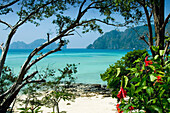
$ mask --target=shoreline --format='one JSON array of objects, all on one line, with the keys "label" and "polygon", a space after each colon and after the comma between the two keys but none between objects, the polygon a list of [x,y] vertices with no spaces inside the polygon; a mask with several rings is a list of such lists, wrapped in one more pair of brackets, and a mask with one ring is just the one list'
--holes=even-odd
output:
[{"label": "shoreline", "polygon": [[[116,107],[117,101],[117,99],[112,98],[111,95],[111,91],[107,89],[107,87],[106,85],[96,84],[89,84],[79,83],[75,83],[71,85],[67,89],[74,94],[75,94],[75,99],[72,100],[74,101],[65,101],[61,100],[59,103],[60,112],[63,111],[62,113],[116,113],[117,111]],[[50,113],[52,112],[52,108],[48,108],[43,106],[41,108],[42,113]],[[14,108],[15,112],[13,113],[19,113],[19,109],[18,111],[17,108],[22,107],[17,102]],[[25,98],[25,96],[24,95],[20,95],[19,98]]]},{"label": "shoreline", "polygon": [[67,86],[67,90],[74,94],[78,97],[86,97],[98,95],[103,95],[105,97],[111,97],[111,92],[107,87],[107,85],[98,84],[94,84],[78,83],[75,83],[71,84],[68,88]]}]

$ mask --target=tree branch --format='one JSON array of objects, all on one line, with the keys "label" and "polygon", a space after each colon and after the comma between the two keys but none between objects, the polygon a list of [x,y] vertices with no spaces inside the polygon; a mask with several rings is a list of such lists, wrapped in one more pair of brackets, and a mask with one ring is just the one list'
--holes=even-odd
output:
[{"label": "tree branch", "polygon": [[33,76],[39,72],[37,71],[34,72],[26,77],[26,78],[23,79],[23,81],[28,80],[30,78],[35,77]]},{"label": "tree branch", "polygon": [[23,20],[15,25],[14,28],[16,29],[23,24],[29,19],[30,19],[30,17],[37,13],[41,8],[43,8],[53,2],[53,0],[50,0],[52,1],[45,3],[47,4],[44,4],[32,12]]},{"label": "tree branch", "polygon": [[166,53],[167,53],[170,42],[169,40],[167,44],[167,46],[166,44],[164,55],[163,53],[163,58],[164,58]]},{"label": "tree branch", "polygon": [[82,11],[82,9],[86,1],[87,0],[84,0],[80,6],[79,10],[78,15],[80,15]]},{"label": "tree branch", "polygon": [[145,36],[141,36],[140,39],[145,41],[146,44],[150,47],[151,47],[147,41],[145,40]]},{"label": "tree branch", "polygon": [[28,81],[24,84],[33,83],[38,83],[45,82],[45,80],[43,79],[41,80],[36,80]]},{"label": "tree branch", "polygon": [[[44,4],[32,12],[22,21],[16,24],[12,29],[9,35],[8,36],[7,40],[5,45],[4,52],[2,52],[2,55],[0,56],[2,56],[0,60],[0,78],[1,76],[2,68],[5,62],[7,54],[11,40],[16,31],[18,27],[25,23],[31,16],[35,14],[42,8],[48,5],[54,1],[52,0],[51,1],[46,3],[47,4]],[[25,74],[26,72],[22,73],[20,74]],[[30,59],[31,61],[31,57],[30,55]],[[23,79],[23,75],[22,78],[20,79]],[[27,63],[26,61],[25,63]],[[20,81],[21,83],[21,80]]]},{"label": "tree branch", "polygon": [[169,21],[170,17],[170,12],[169,14],[166,18],[161,28],[162,31],[166,26],[166,25]]},{"label": "tree branch", "polygon": [[57,48],[46,53],[37,58],[30,63],[25,70],[26,71],[30,69],[33,65],[45,57],[55,52],[60,51],[62,46],[64,46],[64,43],[60,43],[58,47]]},{"label": "tree branch", "polygon": [[143,0],[143,3],[140,3],[142,6],[145,12],[145,14],[147,19],[149,34],[149,38],[148,36],[149,40],[149,44],[148,43],[145,39],[146,38],[142,39],[148,44],[146,45],[149,45],[151,52],[153,57],[155,56],[155,53],[152,48],[153,44],[153,39],[152,32],[151,19],[150,21],[152,14],[152,10],[150,16],[147,8],[146,6],[145,8],[146,2],[145,4],[145,0]]},{"label": "tree branch", "polygon": [[118,25],[105,22],[105,21],[98,19],[90,19],[92,20],[84,21],[83,21],[76,26],[80,26],[84,24],[89,22],[96,21],[109,25],[114,26],[121,27],[126,26],[122,24],[118,24]]},{"label": "tree branch", "polygon": [[11,6],[19,1],[20,0],[15,0],[5,5],[1,5],[0,8],[0,10],[4,8],[6,8],[10,6]]},{"label": "tree branch", "polygon": [[0,18],[0,23],[2,23],[6,25],[10,28],[13,29],[13,26],[4,21],[3,22]]},{"label": "tree branch", "polygon": [[4,50],[3,45],[4,44],[3,42],[0,46],[0,47],[3,53]]}]

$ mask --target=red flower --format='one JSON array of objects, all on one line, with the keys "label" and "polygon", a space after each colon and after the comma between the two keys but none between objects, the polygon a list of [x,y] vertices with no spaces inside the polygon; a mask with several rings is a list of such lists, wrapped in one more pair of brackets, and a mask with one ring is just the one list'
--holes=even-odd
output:
[{"label": "red flower", "polygon": [[131,106],[131,107],[128,108],[131,110],[133,110],[135,108]]},{"label": "red flower", "polygon": [[156,70],[154,70],[154,73],[156,73]]},{"label": "red flower", "polygon": [[148,55],[145,59],[145,66],[147,66],[151,64],[153,64],[153,62],[151,60],[147,61],[148,57]]},{"label": "red flower", "polygon": [[118,104],[117,103],[116,108],[119,108],[120,104]]},{"label": "red flower", "polygon": [[161,77],[162,76],[156,76],[157,78],[156,82],[157,80],[157,82],[162,84],[161,80],[162,82]]},{"label": "red flower", "polygon": [[120,104],[117,104],[116,107],[118,111],[118,113],[123,113],[123,111],[121,111],[120,107],[119,109]]},{"label": "red flower", "polygon": [[153,85],[154,87],[157,82],[161,84],[163,84],[162,79],[161,81],[161,76],[157,76],[156,75],[157,79]]},{"label": "red flower", "polygon": [[125,98],[127,94],[127,93],[121,86],[119,93],[118,91],[117,97],[120,98],[118,99]]}]

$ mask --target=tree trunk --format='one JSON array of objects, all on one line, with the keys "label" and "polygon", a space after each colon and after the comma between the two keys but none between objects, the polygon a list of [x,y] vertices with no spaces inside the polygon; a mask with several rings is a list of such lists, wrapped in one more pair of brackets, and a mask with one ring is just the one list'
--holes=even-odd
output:
[{"label": "tree trunk", "polygon": [[57,113],[59,113],[59,104],[57,102],[56,107]]},{"label": "tree trunk", "polygon": [[152,3],[153,11],[154,20],[155,32],[155,36],[157,40],[156,42],[156,46],[159,46],[159,50],[164,50],[164,46],[165,34],[165,28],[161,29],[164,22],[164,0],[157,0],[159,1],[154,1],[153,5]]},{"label": "tree trunk", "polygon": [[12,91],[4,98],[3,96],[4,100],[4,102],[0,103],[1,104],[0,109],[0,113],[7,113],[4,111],[8,111],[7,110],[18,94],[20,90],[25,84],[21,86],[16,86],[14,90],[10,90]]},{"label": "tree trunk", "polygon": [[53,107],[53,113],[55,113],[55,104]]},{"label": "tree trunk", "polygon": [[5,45],[4,50],[3,48],[0,60],[0,76],[1,78],[1,73],[4,66],[7,55],[9,48],[10,43],[12,38],[16,31],[16,29],[12,29],[9,35],[8,34],[8,38]]}]

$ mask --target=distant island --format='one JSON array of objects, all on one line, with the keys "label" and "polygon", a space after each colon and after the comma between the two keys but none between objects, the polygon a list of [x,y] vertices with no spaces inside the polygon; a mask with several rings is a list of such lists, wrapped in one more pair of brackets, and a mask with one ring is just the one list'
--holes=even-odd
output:
[{"label": "distant island", "polygon": [[[38,47],[47,41],[46,39],[38,39],[28,44],[24,43],[26,42],[20,41],[14,42],[10,45],[10,49],[36,49],[34,48]],[[54,49],[58,47],[58,43],[57,45],[55,42],[51,44],[44,49]],[[63,48],[64,49],[68,48],[67,47],[66,44]]]},{"label": "distant island", "polygon": [[[145,42],[143,40],[139,40],[139,37],[143,35],[145,35],[146,36],[146,40],[148,40],[148,39],[146,35],[146,34],[148,31],[148,27],[146,26],[140,26],[136,27],[127,29],[123,32],[117,31],[118,30],[113,30],[104,34],[104,35],[100,37],[93,42],[94,43],[89,45],[88,44],[87,49],[149,49]],[[170,22],[166,27],[166,31],[170,33]],[[154,32],[154,26],[152,26],[153,30]],[[156,33],[153,33],[153,37],[154,35]]]}]

